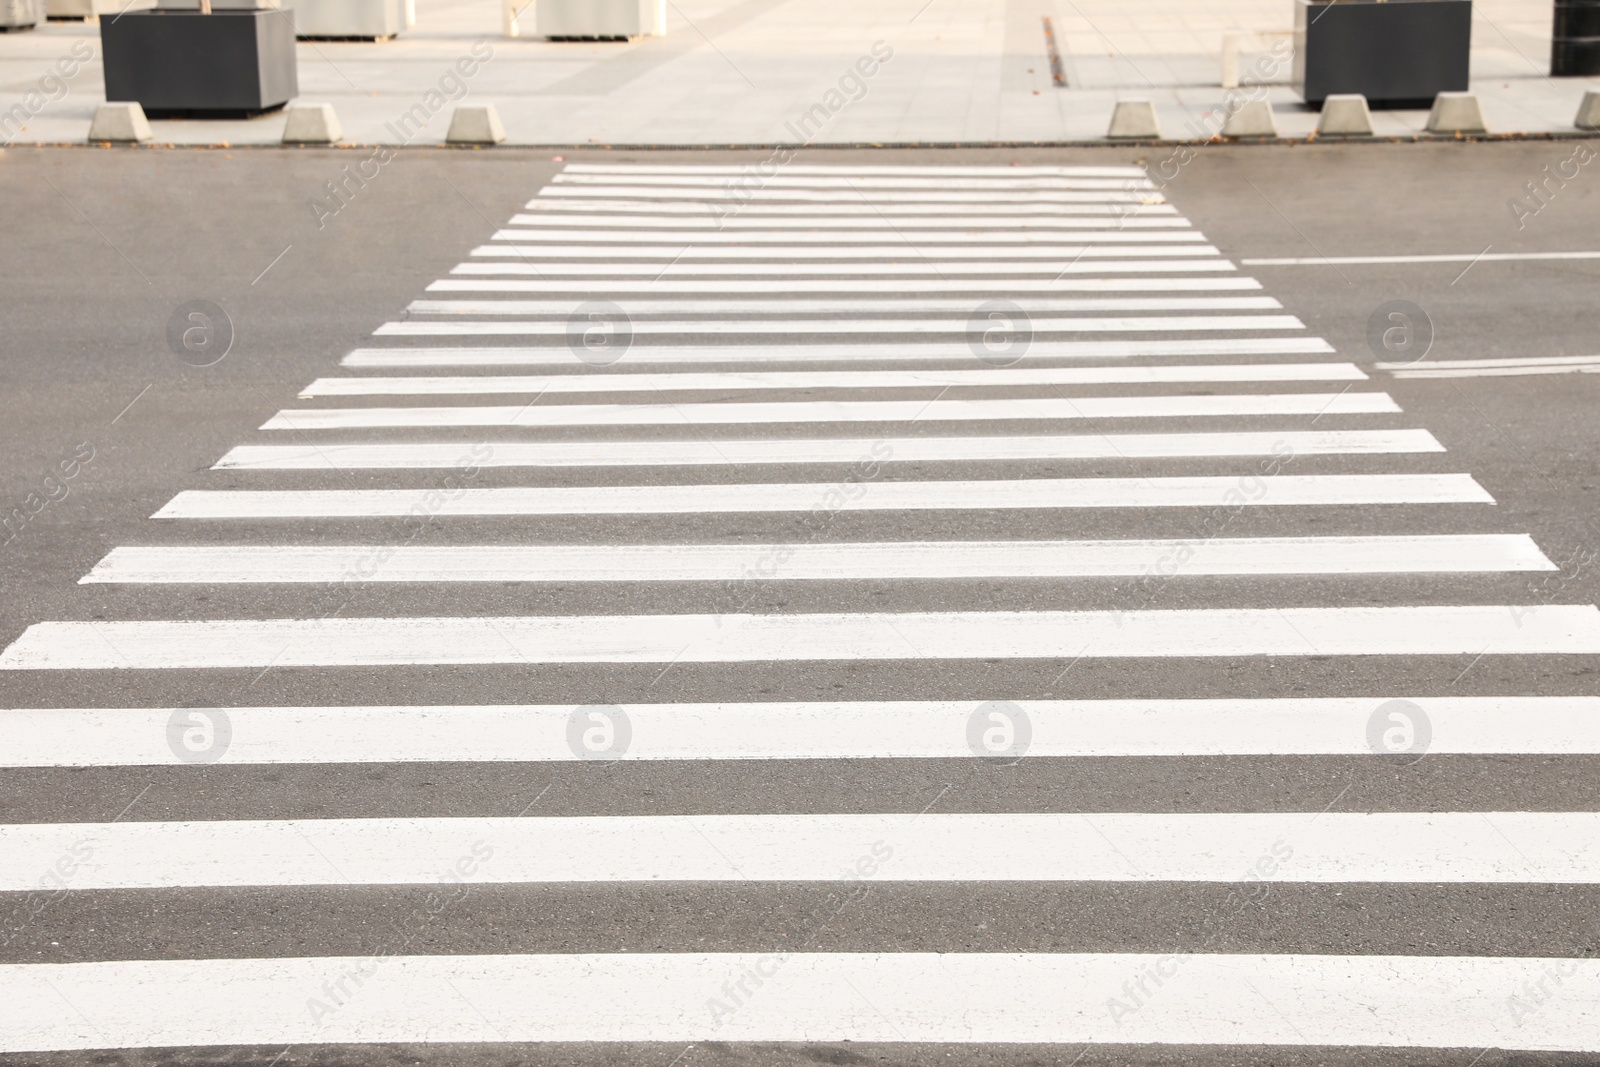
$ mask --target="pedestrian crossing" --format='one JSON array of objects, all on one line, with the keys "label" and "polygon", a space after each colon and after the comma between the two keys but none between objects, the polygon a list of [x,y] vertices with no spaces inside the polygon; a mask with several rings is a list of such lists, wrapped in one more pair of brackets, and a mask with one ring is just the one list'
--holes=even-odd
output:
[{"label": "pedestrian crossing", "polygon": [[[1221,253],[1136,167],[569,163],[457,267],[153,510],[139,542],[111,545],[78,583],[84,610],[34,622],[0,652],[0,669],[50,696],[0,713],[0,778],[22,802],[0,827],[0,904],[12,908],[0,970],[0,1056],[138,1049],[264,1063],[502,1062],[493,1050],[690,1066],[708,1042],[760,1063],[797,1044],[809,1059],[1063,1061],[1098,1053],[1230,1063],[1263,1047],[1285,1062],[1363,1062],[1370,1054],[1600,1053],[1600,961],[1540,908],[1581,911],[1600,885],[1600,818],[1580,788],[1534,794],[1527,767],[1600,755],[1600,697],[1539,688],[1600,650],[1600,608],[1547,591],[1562,569],[1399,402]],[[1400,900],[1442,911],[1477,900],[1507,916],[1497,936],[1420,936]],[[127,809],[89,815],[97,789],[136,783]],[[1111,935],[1089,933],[1098,913],[1121,906],[1136,917]],[[73,923],[56,890],[98,909],[93,931]],[[1030,883],[1063,904],[1027,905]]]}]

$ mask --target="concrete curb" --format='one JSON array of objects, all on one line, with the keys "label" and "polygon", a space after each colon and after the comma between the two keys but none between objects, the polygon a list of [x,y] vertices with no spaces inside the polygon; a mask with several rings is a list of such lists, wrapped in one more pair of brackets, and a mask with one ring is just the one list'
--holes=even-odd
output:
[{"label": "concrete curb", "polygon": [[1373,135],[1370,112],[1365,96],[1360,94],[1335,94],[1327,97],[1319,117],[1316,133],[1318,137],[1369,137]]},{"label": "concrete curb", "polygon": [[86,139],[86,143],[146,143],[153,140],[153,132],[140,104],[136,102],[107,102],[97,107]]},{"label": "concrete curb", "polygon": [[1440,92],[1436,97],[1426,125],[1427,132],[1444,134],[1463,133],[1487,133],[1480,105],[1475,94],[1470,92]]},{"label": "concrete curb", "polygon": [[300,104],[290,106],[286,111],[286,120],[282,143],[286,145],[328,145],[336,143],[342,139],[342,129],[331,104]]},{"label": "concrete curb", "polygon": [[1161,132],[1158,118],[1153,103],[1147,100],[1132,100],[1116,102],[1106,136],[1110,140],[1161,140]]},{"label": "concrete curb", "polygon": [[454,111],[446,137],[446,145],[499,145],[506,141],[506,133],[494,105],[478,106],[458,106]]},{"label": "concrete curb", "polygon": [[1264,100],[1252,100],[1244,102],[1228,115],[1221,133],[1224,138],[1277,138],[1279,134],[1270,104]]}]

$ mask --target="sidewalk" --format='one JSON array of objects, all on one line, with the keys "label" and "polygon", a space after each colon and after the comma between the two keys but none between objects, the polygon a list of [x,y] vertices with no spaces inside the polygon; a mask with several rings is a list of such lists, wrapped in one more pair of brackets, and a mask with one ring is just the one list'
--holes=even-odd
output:
[{"label": "sidewalk", "polygon": [[[672,145],[1047,142],[1100,140],[1117,99],[1154,100],[1167,138],[1192,139],[1217,127],[1203,117],[1230,95],[1220,87],[1220,43],[1225,32],[1289,29],[1293,11],[1288,0],[733,0],[668,0],[669,36],[631,43],[551,43],[536,37],[531,9],[522,16],[525,37],[502,38],[496,0],[417,0],[418,25],[387,43],[301,42],[301,100],[334,105],[349,143],[440,143],[455,101],[429,95],[476,40],[487,40],[494,56],[467,85],[467,100],[497,106],[512,144]],[[1600,78],[1549,80],[1550,0],[1476,0],[1472,70],[1490,133],[1570,133],[1580,99]],[[65,87],[39,80],[81,40],[100,50],[95,24],[51,23],[31,32],[0,36],[0,143],[81,143],[104,92],[98,58],[86,62]],[[281,139],[282,113],[247,121],[154,123],[157,142],[271,144]],[[1240,70],[1262,70],[1283,136],[1307,137],[1317,121],[1288,86],[1290,63],[1246,53]],[[1426,113],[1375,112],[1380,137],[1421,133]],[[1051,18],[1068,87],[1053,86],[1041,19]],[[396,123],[420,104],[431,120],[409,141]]]}]

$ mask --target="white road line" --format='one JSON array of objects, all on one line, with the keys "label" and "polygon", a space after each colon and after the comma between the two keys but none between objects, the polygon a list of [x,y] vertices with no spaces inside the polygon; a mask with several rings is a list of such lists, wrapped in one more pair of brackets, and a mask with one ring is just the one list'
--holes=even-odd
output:
[{"label": "white road line", "polygon": [[[949,319],[749,319],[633,320],[624,328],[630,336],[775,334],[790,337],[826,334],[965,334],[972,330],[970,319],[957,316]],[[1034,318],[1029,325],[1034,333],[1080,333],[1303,330],[1306,325],[1294,315],[1151,315],[1137,316],[1053,318]],[[585,321],[547,320],[543,321],[480,321],[402,320],[385,323],[373,332],[375,336],[552,336],[581,338]]]},{"label": "white road line", "polygon": [[739,205],[756,200],[845,200],[853,203],[904,200],[976,200],[989,203],[1070,202],[1076,200],[1163,200],[1147,178],[828,178],[824,176],[777,176],[762,182],[762,187],[741,189],[735,198],[721,181],[668,174],[559,174],[538,194],[556,197],[661,197],[694,198],[729,214],[739,213]]},{"label": "white road line", "polygon": [[[812,176],[957,177],[1031,178],[1040,177],[1147,178],[1147,169],[1137,166],[957,166],[804,164],[788,163],[781,166],[784,174]],[[567,163],[562,174],[641,174],[748,178],[752,181],[761,181],[765,178],[758,164],[707,165],[574,163]]]},{"label": "white road line", "polygon": [[[853,244],[903,242],[914,244],[1032,244],[1072,242],[1119,244],[1202,243],[1207,239],[1197,231],[1167,229],[1149,232],[1136,228],[1095,230],[1067,233],[982,229],[975,232],[927,232],[915,230],[879,230],[858,228],[829,231],[715,231],[691,234],[663,233],[655,230],[614,228],[583,230],[512,228],[497,230],[490,239],[504,241],[579,241],[636,245],[669,243],[675,248],[710,245],[757,245],[770,243],[793,245],[826,244],[843,248]],[[632,249],[618,254],[632,255]]]},{"label": "white road line", "polygon": [[959,190],[996,191],[1105,190],[1127,192],[1154,190],[1154,184],[1146,176],[1020,175],[855,175],[782,173],[764,177],[738,189],[738,196],[725,194],[729,184],[713,177],[676,172],[651,173],[635,170],[605,174],[566,171],[556,174],[539,195],[561,195],[567,187],[614,184],[625,174],[625,184],[656,188],[674,187],[712,194],[707,200],[721,200],[735,211],[744,194],[764,190],[833,190],[834,199],[861,190],[869,190],[868,199],[886,190]]},{"label": "white road line", "polygon": [[1368,376],[1351,363],[1303,363],[1299,364],[1229,364],[1205,366],[1186,365],[928,370],[748,372],[644,374],[625,373],[518,376],[429,376],[318,378],[302,389],[300,396],[418,395],[423,396],[462,395],[682,391],[686,390],[729,391],[772,389],[885,389],[939,387],[1005,387],[1035,385],[1142,384],[1209,382],[1366,381]]},{"label": "white road line", "polygon": [[[430,515],[661,514],[908,510],[1290,506],[1344,506],[1370,504],[1494,504],[1493,498],[1468,474],[1279,475],[1266,480],[1248,476],[1046,479],[970,481],[874,482],[850,496],[839,485],[823,483],[461,488],[429,504]],[[152,516],[167,519],[205,519],[405,516],[412,513],[430,493],[422,490],[188,490],[179,493]],[[890,454],[886,442],[881,448],[856,456],[863,465]]]},{"label": "white road line", "polygon": [[321,666],[490,665],[552,663],[748,663],[1031,659],[1215,657],[1569,655],[1600,655],[1600,612],[1594,605],[1487,605],[1453,606],[1112,611],[861,613],[777,615],[635,615],[267,619],[35,622],[0,655],[0,670],[165,670]]},{"label": "white road line", "polygon": [[1422,535],[1213,539],[1198,543],[1174,540],[893,542],[782,544],[647,544],[331,545],[125,546],[114,548],[81,580],[81,584],[425,582],[583,582],[859,580],[872,581],[1001,578],[1245,575],[1497,573],[1558,570],[1526,535]]},{"label": "white road line", "polygon": [[1549,366],[1555,367],[1568,366],[1577,366],[1581,367],[1600,364],[1600,355],[1562,357],[1523,357],[1492,359],[1452,360],[1434,360],[1403,362],[1379,362],[1373,365],[1379,370],[1390,371],[1429,369],[1448,369],[1511,368]]},{"label": "white road line", "polygon": [[1257,266],[1397,264],[1559,260],[1585,260],[1600,259],[1600,251],[1574,251],[1570,252],[1421,255],[1290,258],[1254,258],[1241,260],[1241,264]]},{"label": "white road line", "polygon": [[1577,373],[1600,373],[1600,355],[1593,356],[1465,360],[1457,361],[1426,361],[1411,363],[1377,363],[1377,369],[1391,372],[1397,378],[1411,378],[1416,379],[1542,375]]},{"label": "white road line", "polygon": [[[976,358],[971,346],[963,342],[862,343],[795,345],[718,345],[714,346],[632,345],[626,357],[628,365],[660,363],[664,364],[827,361],[958,360],[969,364]],[[1082,341],[1046,341],[1035,339],[1017,366],[1044,359],[1118,359],[1143,357],[1332,355],[1335,349],[1321,337],[1280,337],[1222,338],[1205,336],[1192,338]],[[566,345],[542,347],[424,347],[355,349],[344,357],[340,366],[356,368],[506,366],[527,365],[576,366],[575,354]]]},{"label": "white road line", "polygon": [[[1600,754],[1600,697],[1391,698],[1387,697],[1193,700],[781,702],[707,704],[374,706],[81,709],[11,709],[0,711],[0,767],[185,765],[189,752],[168,742],[172,721],[214,731],[225,714],[228,736],[214,762],[225,764],[299,764],[425,762],[527,762],[603,760],[947,759],[992,758],[994,753],[968,736],[973,725],[1011,731],[1010,748],[997,733],[993,744],[1007,751],[1047,758],[1256,755],[1390,755],[1388,745],[1440,754]],[[609,729],[615,751],[593,752],[568,736],[575,722],[584,731],[597,727],[595,746]]]},{"label": "white road line", "polygon": [[[0,825],[0,892],[27,892],[76,842],[92,841],[92,854],[74,866],[72,890],[263,886],[430,884],[460,856],[479,856],[460,881],[470,884],[665,882],[837,882],[857,878],[856,860],[869,854],[874,882],[1162,882],[1600,884],[1600,812],[1315,812],[1277,813],[1136,814],[1132,813],[711,815],[233,820]],[[1256,874],[1261,855],[1275,857]]]},{"label": "white road line", "polygon": [[[710,1042],[1191,1045],[1422,1048],[1600,1052],[1600,960],[1589,958],[1337,955],[975,953],[778,953],[501,954],[118,961],[0,965],[0,997],[8,1007],[0,1051],[31,1052],[104,1048],[549,1042],[663,1042],[663,1063],[687,1043]],[[1529,989],[1548,989],[1549,1010],[1508,1010]],[[881,863],[862,839],[850,861],[875,871]],[[451,859],[492,870],[495,860],[467,853]]]},{"label": "white road line", "polygon": [[1381,414],[1401,411],[1385,392],[1349,392],[1289,394],[1106,396],[1063,398],[675,403],[661,404],[575,404],[479,406],[313,408],[283,409],[260,427],[264,430],[309,430],[384,427],[507,426],[731,425],[757,423],[824,423],[1145,418],[1197,418],[1299,414]]},{"label": "white road line", "polygon": [[[1073,191],[1065,190],[1008,191],[997,189],[951,191],[941,187],[906,190],[875,189],[863,192],[859,200],[874,205],[905,203],[936,204],[1135,204],[1164,202],[1160,194],[1145,190],[1129,192],[1119,191],[1119,182],[1112,182],[1109,188]],[[567,199],[576,202],[591,198],[693,202],[708,214],[723,211],[732,214],[740,211],[739,201],[725,200],[709,189],[686,186],[656,187],[633,182],[601,186],[551,186],[540,191],[540,197],[549,200]],[[832,202],[841,197],[839,190],[822,188],[772,188],[752,190],[743,200],[762,202],[782,201],[801,203]]]},{"label": "white road line", "polygon": [[[507,224],[513,226],[575,226],[601,227],[612,233],[626,228],[732,232],[763,229],[820,229],[832,227],[843,236],[862,223],[861,214],[833,215],[820,210],[811,214],[794,216],[720,217],[702,212],[696,215],[630,214],[622,215],[607,212],[553,211],[548,209],[513,215]],[[905,219],[909,227],[972,230],[1006,230],[1188,228],[1192,224],[1169,207],[1155,213],[1141,209],[1137,210],[1042,217],[1027,212],[1008,215],[981,215],[969,213],[917,216]],[[593,205],[586,203],[580,207],[590,209]]]},{"label": "white road line", "polygon": [[[653,299],[621,296],[620,310],[629,315],[667,314],[783,316],[797,314],[825,314],[835,316],[857,316],[869,313],[958,313],[969,317],[955,325],[967,328],[973,317],[985,316],[985,301],[971,297],[908,296],[893,298],[832,297],[824,299],[794,297],[781,300],[759,297],[752,299]],[[1281,310],[1282,306],[1275,298],[1264,296],[1153,296],[1037,297],[1018,294],[1021,299],[1006,301],[1028,315],[1058,312],[1144,312]],[[568,318],[593,308],[592,296],[587,298],[525,299],[414,299],[406,309],[412,314],[489,316],[498,315],[557,315]]]},{"label": "white road line", "polygon": [[1426,429],[1275,431],[1198,433],[863,439],[750,439],[551,442],[485,441],[470,444],[434,442],[235,446],[212,469],[400,469],[514,467],[573,467],[762,464],[860,463],[865,457],[874,462],[927,462],[1200,457],[1293,457],[1306,455],[1439,453],[1445,448]]},{"label": "white road line", "polygon": [[1052,279],[1075,274],[1181,273],[1230,272],[1237,269],[1231,261],[1219,258],[1112,260],[1089,256],[1050,260],[1015,259],[989,262],[917,260],[886,261],[869,264],[808,262],[738,263],[672,263],[578,262],[533,263],[491,258],[497,256],[515,256],[500,246],[481,246],[471,254],[487,258],[455,267],[452,274],[598,277],[607,278],[629,276],[657,278],[723,275],[739,278],[762,276],[790,278],[862,276],[953,279],[968,275],[1034,276]]},{"label": "white road line", "polygon": [[732,214],[716,202],[587,198],[567,200],[545,198],[532,200],[524,208],[542,217],[584,212],[603,212],[618,218],[672,215],[710,220],[713,224],[732,223],[734,219],[754,220],[793,217],[900,217],[964,219],[975,217],[1013,218],[1023,213],[1030,219],[1075,216],[1109,216],[1120,218],[1159,215],[1181,217],[1173,205],[1163,202],[1111,203],[1036,203],[1021,207],[1009,204],[976,202],[955,205],[932,203],[864,203],[857,199],[790,204],[773,202],[743,204]]},{"label": "white road line", "polygon": [[[706,247],[691,244],[637,245],[622,248],[548,244],[499,244],[474,247],[470,255],[510,257],[524,260],[549,258],[586,259],[732,260],[780,260],[790,272],[799,273],[792,260],[861,260],[858,272],[875,273],[872,263],[882,260],[915,260],[1054,259],[1214,257],[1221,253],[1210,244],[1162,244],[1101,247],[1086,243],[1025,246],[971,246],[899,243],[882,245],[811,247],[789,245]],[[728,273],[739,273],[739,267],[729,267]]]},{"label": "white road line", "polygon": [[[620,293],[635,293],[657,296],[675,294],[706,296],[721,294],[788,295],[798,293],[828,293],[847,299],[866,293],[926,294],[949,293],[1054,294],[1089,292],[1259,291],[1263,286],[1252,277],[1218,277],[1086,278],[1038,279],[939,279],[923,278],[899,280],[856,278],[846,280],[810,279],[629,279],[613,278],[578,280],[556,279],[452,278],[433,281],[426,287],[429,292],[451,291],[464,292],[580,293],[590,298],[613,296]],[[480,274],[475,268],[484,264],[465,264],[456,271],[465,274]]]}]

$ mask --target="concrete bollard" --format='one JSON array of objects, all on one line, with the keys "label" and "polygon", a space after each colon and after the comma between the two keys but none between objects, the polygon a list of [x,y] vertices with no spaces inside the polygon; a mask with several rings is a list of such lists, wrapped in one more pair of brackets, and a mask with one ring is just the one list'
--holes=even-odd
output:
[{"label": "concrete bollard", "polygon": [[1332,94],[1325,99],[1319,118],[1317,132],[1319,136],[1371,136],[1373,132],[1370,113],[1365,95],[1359,94]]},{"label": "concrete bollard", "polygon": [[1585,94],[1575,119],[1575,126],[1580,129],[1589,130],[1600,130],[1600,90],[1589,90]]},{"label": "concrete bollard", "polygon": [[1444,134],[1463,133],[1484,133],[1486,129],[1480,106],[1475,94],[1468,92],[1440,92],[1436,97],[1425,128],[1428,132]]},{"label": "concrete bollard", "polygon": [[1106,137],[1113,139],[1159,140],[1161,136],[1159,122],[1152,102],[1145,100],[1133,100],[1116,102]]},{"label": "concrete bollard", "polygon": [[1278,132],[1270,105],[1266,100],[1251,100],[1243,103],[1235,110],[1230,113],[1222,130],[1222,137],[1251,138],[1278,137]]},{"label": "concrete bollard", "polygon": [[140,104],[136,102],[108,102],[98,106],[92,120],[87,139],[89,143],[143,143],[153,140],[152,130]]},{"label": "concrete bollard", "polygon": [[454,111],[446,138],[447,144],[466,144],[489,145],[503,143],[506,139],[505,132],[494,105],[480,106],[458,106]]},{"label": "concrete bollard", "polygon": [[288,145],[326,145],[336,143],[342,139],[342,129],[331,104],[297,104],[286,109],[286,120],[282,143]]}]

